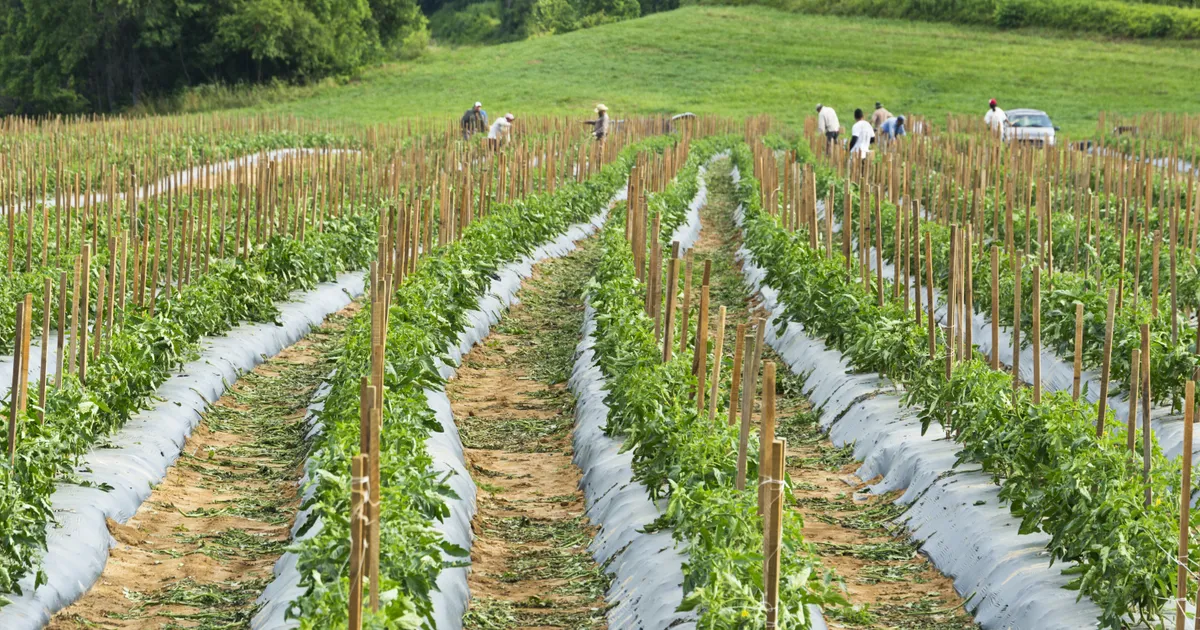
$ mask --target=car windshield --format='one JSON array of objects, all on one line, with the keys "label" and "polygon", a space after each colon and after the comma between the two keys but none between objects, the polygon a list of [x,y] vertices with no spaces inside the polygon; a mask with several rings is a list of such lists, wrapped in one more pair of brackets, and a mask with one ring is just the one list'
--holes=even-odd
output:
[{"label": "car windshield", "polygon": [[1052,123],[1046,114],[1023,114],[1010,117],[1009,121],[1011,126],[1016,127],[1051,127]]}]

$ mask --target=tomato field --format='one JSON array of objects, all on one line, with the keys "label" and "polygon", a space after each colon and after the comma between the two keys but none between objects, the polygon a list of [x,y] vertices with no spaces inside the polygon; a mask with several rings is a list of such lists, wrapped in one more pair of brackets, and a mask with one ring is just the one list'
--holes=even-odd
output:
[{"label": "tomato field", "polygon": [[0,628],[925,628],[1196,628],[1200,518],[1191,511],[1196,376],[1200,367],[1200,208],[1193,116],[1101,116],[1094,138],[1054,146],[1007,142],[972,118],[932,118],[861,156],[817,133],[815,117],[793,127],[769,117],[626,117],[601,141],[572,119],[526,116],[512,143],[463,138],[456,120],[416,119],[371,126],[274,116],[0,119],[0,385],[6,452],[0,467]]}]

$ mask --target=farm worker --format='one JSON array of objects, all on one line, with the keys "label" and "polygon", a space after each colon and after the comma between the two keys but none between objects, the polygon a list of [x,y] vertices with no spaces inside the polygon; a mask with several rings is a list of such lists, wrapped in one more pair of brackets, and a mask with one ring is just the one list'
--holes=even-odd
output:
[{"label": "farm worker", "polygon": [[871,124],[874,129],[880,129],[880,128],[884,122],[893,117],[892,113],[883,107],[880,102],[876,102],[874,111],[871,118]]},{"label": "farm worker", "polygon": [[994,98],[989,101],[989,111],[985,114],[984,121],[994,133],[1001,130],[1007,121],[1006,113],[998,107],[996,99]]},{"label": "farm worker", "polygon": [[507,113],[504,117],[497,119],[491,126],[489,131],[488,138],[495,147],[510,140],[512,124],[515,118],[512,113]]},{"label": "farm worker", "polygon": [[862,109],[856,109],[854,115],[856,121],[852,128],[852,134],[849,148],[851,152],[857,151],[863,159],[868,157],[871,143],[875,137],[875,133],[872,127],[868,121],[864,120],[864,115]]},{"label": "farm worker", "polygon": [[899,136],[906,136],[905,123],[905,119],[903,115],[896,117],[890,117],[883,122],[879,128],[879,132],[888,140],[892,140]]},{"label": "farm worker", "polygon": [[465,112],[461,119],[461,128],[464,140],[468,140],[473,134],[487,131],[487,119],[480,102],[475,102],[473,107]]},{"label": "farm worker", "polygon": [[597,119],[585,121],[584,124],[589,124],[593,125],[592,135],[598,140],[602,140],[609,134],[609,119],[607,106],[603,104],[598,104],[594,110],[597,115]]},{"label": "farm worker", "polygon": [[827,139],[827,147],[837,141],[840,130],[840,125],[835,110],[830,107],[825,107],[821,104],[817,104],[816,109],[818,116],[818,132],[823,134]]}]

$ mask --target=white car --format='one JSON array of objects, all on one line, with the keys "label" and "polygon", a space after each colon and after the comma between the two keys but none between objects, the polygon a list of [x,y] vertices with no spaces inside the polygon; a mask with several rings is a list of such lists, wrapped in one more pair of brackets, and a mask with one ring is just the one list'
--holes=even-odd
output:
[{"label": "white car", "polygon": [[1029,109],[1013,109],[1006,112],[1007,118],[1003,133],[1003,138],[1010,141],[1027,142],[1032,144],[1053,146],[1055,142],[1055,133],[1058,128],[1054,126],[1049,117],[1044,111]]}]

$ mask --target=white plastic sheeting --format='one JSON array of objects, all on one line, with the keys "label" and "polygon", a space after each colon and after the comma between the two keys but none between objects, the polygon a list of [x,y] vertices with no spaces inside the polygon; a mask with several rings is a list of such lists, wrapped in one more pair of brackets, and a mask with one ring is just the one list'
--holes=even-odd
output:
[{"label": "white plastic sheeting", "polygon": [[606,600],[612,605],[607,614],[609,628],[695,628],[695,614],[675,612],[683,598],[683,563],[687,561],[686,553],[676,548],[671,532],[666,529],[646,534],[643,529],[660,517],[666,502],[652,503],[645,485],[633,479],[632,453],[621,451],[623,440],[615,440],[604,433],[609,410],[605,402],[607,384],[593,351],[594,312],[589,303],[585,311],[582,340],[577,348],[575,364],[568,385],[576,399],[573,460],[583,473],[580,485],[585,497],[586,514],[599,530],[589,547],[593,557],[613,578]]},{"label": "white plastic sheeting", "polygon": [[[60,484],[50,500],[59,525],[47,524],[47,549],[41,561],[48,583],[34,590],[32,575],[21,582],[24,595],[6,595],[13,603],[0,609],[0,629],[21,630],[43,627],[54,613],[80,598],[101,575],[114,541],[106,526],[106,517],[122,523],[130,519],[176,459],[207,405],[220,397],[239,376],[295,342],[329,314],[338,311],[363,291],[363,273],[349,273],[280,305],[280,324],[249,324],[236,327],[226,335],[203,340],[199,359],[185,364],[182,370],[157,389],[161,400],[150,409],[136,415],[104,444],[89,451],[78,468],[79,476],[94,486]],[[102,483],[112,487],[108,492],[98,488]]]},{"label": "white plastic sheeting", "polygon": [[[476,309],[466,314],[467,324],[456,342],[447,347],[445,352],[451,362],[440,365],[441,375],[448,380],[454,377],[463,357],[477,344],[484,340],[507,309],[517,302],[516,296],[524,279],[532,275],[534,265],[545,260],[564,256],[574,250],[577,242],[598,230],[607,218],[607,207],[586,222],[574,225],[554,240],[539,247],[520,260],[502,267]],[[475,515],[477,489],[467,469],[462,445],[451,411],[451,404],[444,389],[425,390],[428,403],[441,425],[441,431],[430,435],[424,444],[433,461],[433,470],[440,474],[450,473],[448,482],[458,496],[454,499],[447,499],[450,515],[446,520],[432,524],[448,541],[470,551],[472,544],[471,523]],[[288,551],[277,562],[274,569],[274,578],[257,602],[262,607],[250,623],[253,630],[272,630],[297,628],[300,622],[287,619],[287,611],[303,593],[297,568],[298,555]],[[442,569],[437,580],[437,590],[431,593],[435,624],[437,630],[459,630],[469,602],[468,566]],[[307,520],[307,512],[300,512],[293,528],[293,541],[302,540],[319,532],[321,525],[319,519],[301,538],[294,535]],[[623,186],[608,205],[625,199],[628,190]],[[322,430],[318,415],[310,419],[315,435]],[[312,473],[311,458],[302,483],[306,482]]]},{"label": "white plastic sheeting", "polygon": [[[975,466],[954,467],[958,447],[935,423],[924,435],[913,410],[900,406],[901,390],[876,374],[853,374],[841,353],[826,348],[823,340],[808,337],[799,323],[785,321],[774,289],[764,285],[765,271],[756,264],[751,253],[743,248],[739,252],[747,285],[758,294],[771,315],[765,338],[795,372],[806,377],[804,392],[820,412],[819,420],[835,445],[853,444],[855,457],[864,463],[856,475],[862,479],[883,478],[869,488],[873,494],[905,489],[896,502],[910,506],[900,520],[939,570],[952,578],[959,594],[973,597],[967,606],[985,629],[1042,630],[1096,627],[1099,610],[1088,598],[1076,602],[1077,592],[1062,588],[1069,580],[1060,572],[1071,565],[1050,566],[1045,547],[1050,537],[1040,533],[1018,536],[1019,522],[999,500],[999,488]],[[740,207],[735,218],[740,226],[742,218]]]}]

